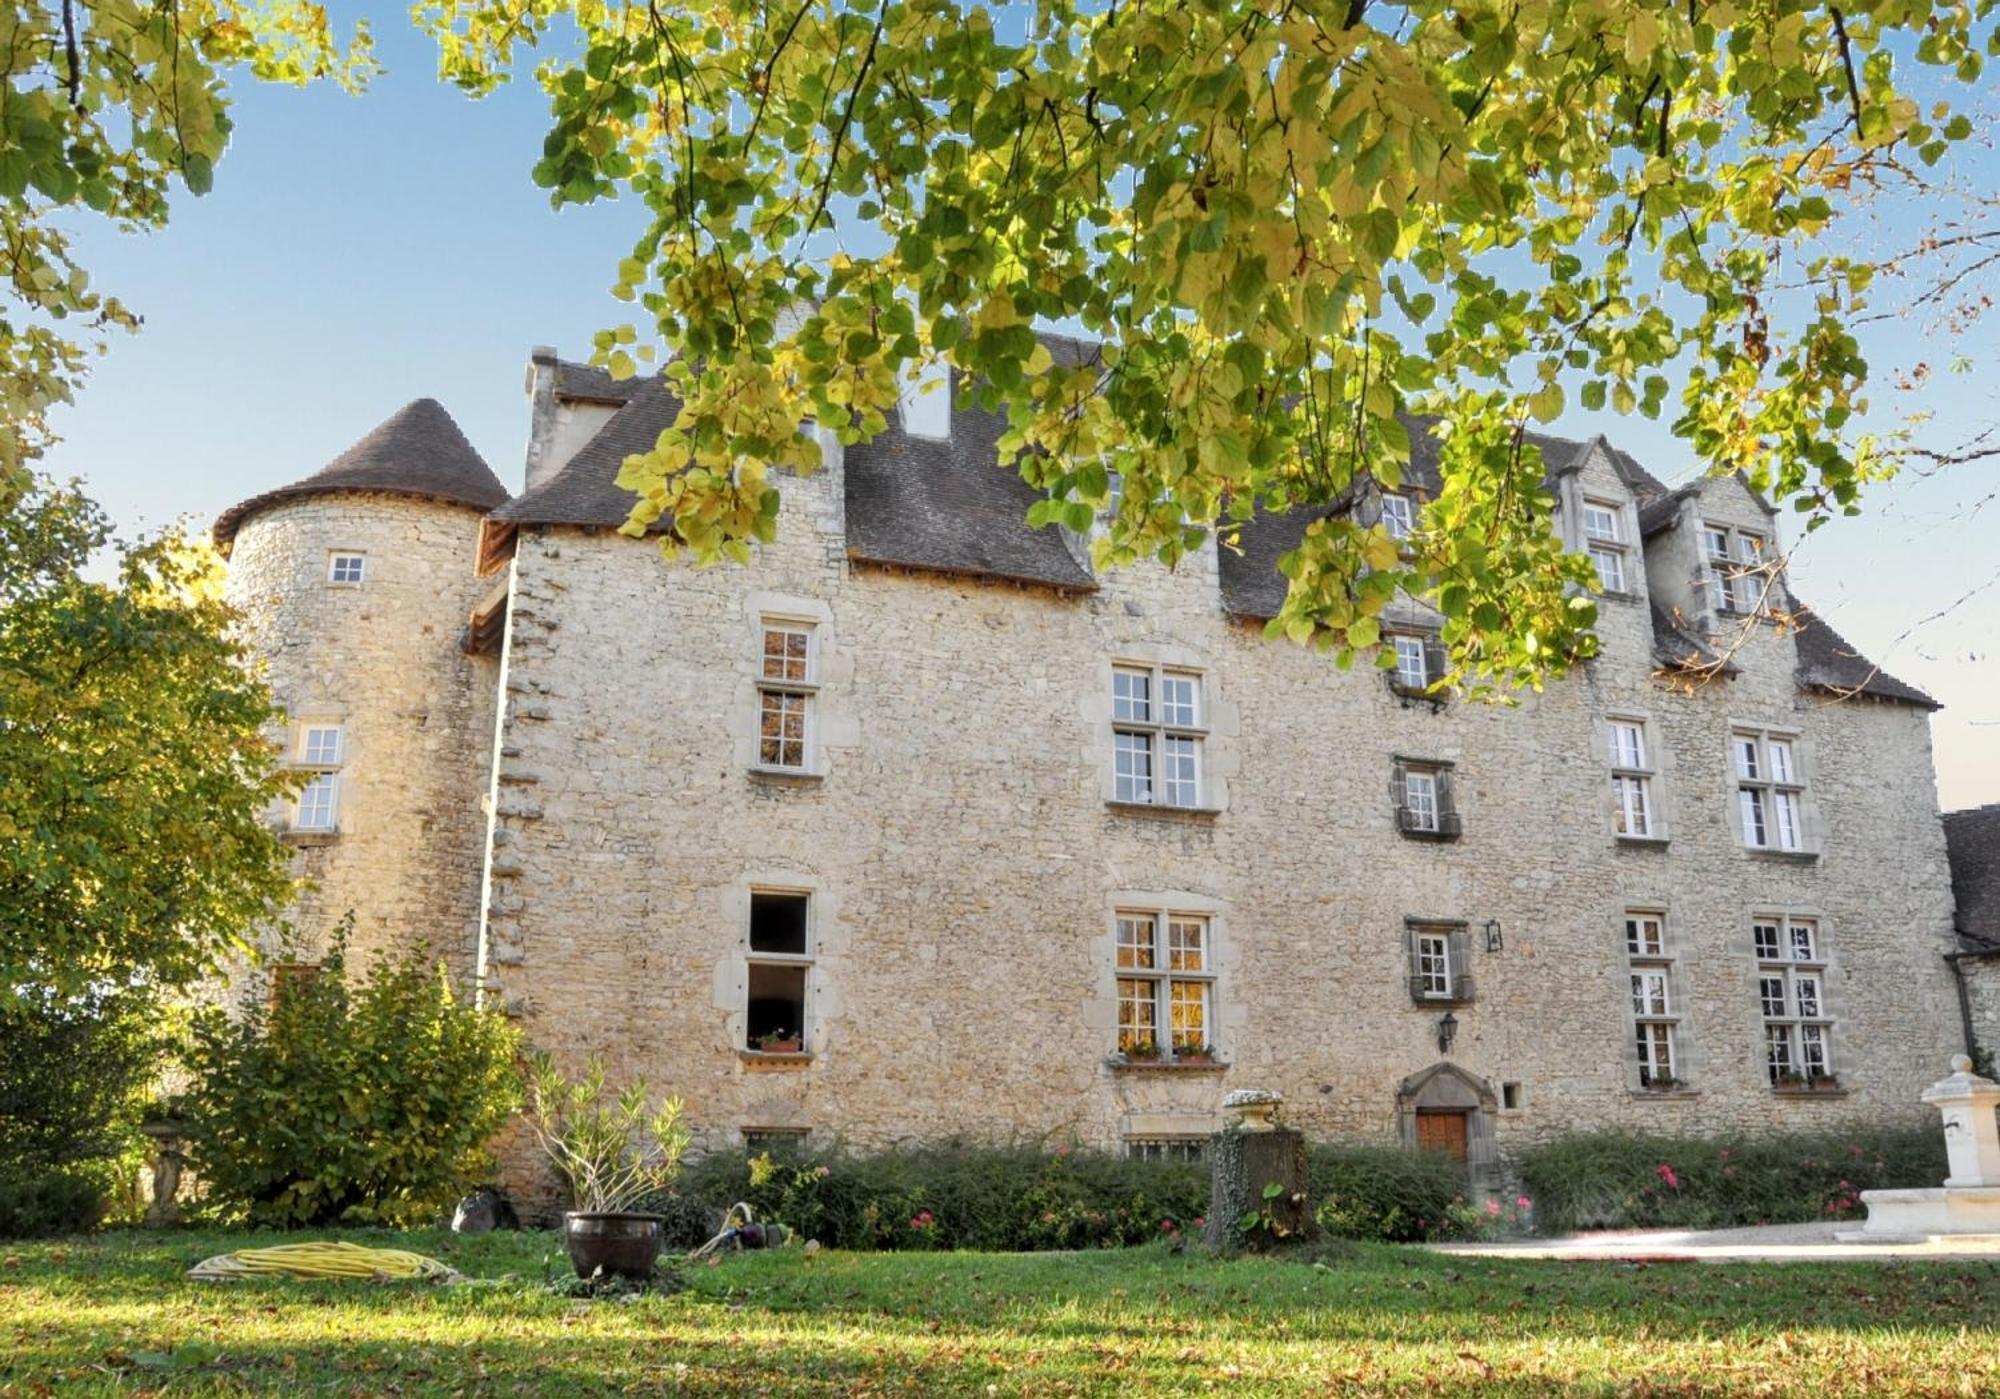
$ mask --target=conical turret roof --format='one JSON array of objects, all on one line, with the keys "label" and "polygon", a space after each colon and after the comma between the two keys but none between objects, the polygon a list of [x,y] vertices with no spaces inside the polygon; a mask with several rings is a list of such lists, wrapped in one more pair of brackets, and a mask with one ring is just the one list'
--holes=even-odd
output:
[{"label": "conical turret roof", "polygon": [[253,514],[283,502],[309,496],[345,492],[389,493],[464,505],[487,511],[507,501],[510,495],[441,404],[429,397],[408,403],[316,473],[293,484],[252,497],[221,513],[213,528],[213,539],[226,553],[239,527]]}]

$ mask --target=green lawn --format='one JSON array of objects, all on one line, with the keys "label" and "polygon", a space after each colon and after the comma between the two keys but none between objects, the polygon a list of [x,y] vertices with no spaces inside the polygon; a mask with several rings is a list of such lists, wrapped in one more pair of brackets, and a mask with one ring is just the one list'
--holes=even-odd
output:
[{"label": "green lawn", "polygon": [[2000,1394],[2000,1264],[1634,1265],[1452,1258],[1385,1248],[1358,1248],[1323,1265],[1248,1260],[1220,1263],[1159,1248],[1084,1254],[743,1254],[691,1272],[689,1292],[598,1303],[557,1296],[541,1284],[561,1267],[551,1236],[345,1235],[427,1251],[475,1277],[515,1279],[493,1287],[309,1283],[197,1284],[180,1276],[190,1263],[232,1247],[281,1241],[269,1236],[117,1233],[82,1242],[0,1245],[0,1396],[138,1391],[447,1394],[664,1392],[877,1394],[1394,1393],[1496,1388],[1506,1392],[1900,1394]]}]

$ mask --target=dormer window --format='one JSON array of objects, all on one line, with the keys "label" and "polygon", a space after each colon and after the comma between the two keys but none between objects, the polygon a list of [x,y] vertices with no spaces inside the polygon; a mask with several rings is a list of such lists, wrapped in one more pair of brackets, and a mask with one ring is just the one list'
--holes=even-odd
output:
[{"label": "dormer window", "polygon": [[365,554],[354,551],[335,551],[330,555],[328,580],[331,585],[357,587],[363,583],[365,572]]},{"label": "dormer window", "polygon": [[1396,493],[1385,493],[1381,500],[1380,522],[1389,537],[1399,540],[1407,540],[1414,533],[1416,512],[1414,500],[1410,496]]},{"label": "dormer window", "polygon": [[1765,539],[1756,533],[1721,525],[1707,524],[1702,531],[1709,604],[1712,610],[1721,614],[1752,616],[1759,612],[1766,593]]},{"label": "dormer window", "polygon": [[1628,592],[1626,547],[1619,508],[1611,503],[1585,500],[1582,510],[1583,531],[1589,558],[1597,574],[1602,592],[1621,596]]}]

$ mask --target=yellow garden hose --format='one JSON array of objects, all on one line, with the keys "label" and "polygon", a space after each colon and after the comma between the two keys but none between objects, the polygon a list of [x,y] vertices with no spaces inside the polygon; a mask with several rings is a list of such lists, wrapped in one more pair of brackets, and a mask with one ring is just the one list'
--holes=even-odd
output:
[{"label": "yellow garden hose", "polygon": [[209,1258],[189,1270],[188,1277],[200,1280],[232,1281],[258,1277],[283,1277],[303,1279],[396,1280],[455,1281],[461,1276],[437,1259],[401,1249],[364,1247],[349,1243],[328,1241],[239,1250]]}]

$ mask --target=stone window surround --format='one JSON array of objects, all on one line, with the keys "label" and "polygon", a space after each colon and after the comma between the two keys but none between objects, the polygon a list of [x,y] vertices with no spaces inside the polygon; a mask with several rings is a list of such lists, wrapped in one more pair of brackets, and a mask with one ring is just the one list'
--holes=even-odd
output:
[{"label": "stone window surround", "polygon": [[[364,585],[366,578],[367,551],[359,548],[338,547],[328,550],[327,586],[335,588],[358,588]],[[351,577],[341,575],[346,573],[352,573]]]},{"label": "stone window surround", "polygon": [[[353,755],[352,735],[347,727],[348,711],[344,705],[315,705],[300,708],[288,716],[290,732],[285,747],[285,766],[315,774],[310,783],[325,778],[331,781],[330,816],[326,823],[308,826],[301,823],[304,789],[287,800],[281,820],[284,834],[314,840],[330,840],[347,829],[343,811],[342,791]],[[307,761],[307,745],[311,730],[337,730],[336,747],[332,762]]]},{"label": "stone window surround", "polygon": [[[1116,1070],[1155,1070],[1176,1076],[1219,1073],[1225,1068],[1232,1032],[1244,1024],[1244,1009],[1233,1004],[1229,989],[1237,958],[1231,931],[1229,905],[1223,900],[1190,889],[1121,888],[1108,892],[1101,905],[1100,934],[1090,942],[1090,951],[1096,970],[1096,994],[1084,1005],[1085,1024],[1102,1035],[1106,1050],[1106,1063]],[[1209,993],[1208,1040],[1217,1050],[1217,1063],[1210,1065],[1180,1065],[1164,1058],[1158,1061],[1127,1061],[1117,1050],[1119,1010],[1117,951],[1119,912],[1150,911],[1201,916],[1207,920]],[[1175,1133],[1127,1125],[1126,1134],[1167,1136]]]},{"label": "stone window surround", "polygon": [[[1597,569],[1601,585],[1600,596],[1623,599],[1634,596],[1633,577],[1635,560],[1633,521],[1625,504],[1591,495],[1579,495],[1578,530],[1583,548]],[[1594,532],[1589,528],[1589,517],[1594,510],[1609,516],[1610,533]],[[1614,588],[1604,583],[1605,566],[1598,562],[1601,554],[1618,575],[1618,586]]]},{"label": "stone window surround", "polygon": [[[1114,983],[1128,981],[1150,982],[1153,1012],[1152,1041],[1157,1052],[1153,1060],[1128,1059],[1123,1043],[1114,1046],[1114,1056],[1123,1062],[1176,1066],[1181,1064],[1174,1047],[1173,992],[1177,983],[1202,988],[1202,1045],[1213,1048],[1216,999],[1210,914],[1150,901],[1138,904],[1122,904],[1114,912]],[[1125,947],[1119,925],[1132,920],[1146,920],[1150,934],[1146,946],[1152,960],[1148,967],[1127,966],[1116,960]],[[1198,969],[1177,969],[1172,966],[1173,924],[1196,924],[1199,928],[1201,963]],[[1122,1016],[1124,995],[1121,987],[1119,1035],[1124,1035]]]},{"label": "stone window surround", "polygon": [[[1431,686],[1447,672],[1448,660],[1436,629],[1416,624],[1392,623],[1384,625],[1382,632],[1383,641],[1398,657],[1397,664],[1386,668],[1383,672],[1391,692],[1405,701],[1423,701],[1440,709],[1449,697],[1448,691],[1432,690]],[[1424,667],[1425,684],[1417,687],[1407,676],[1398,642],[1415,641],[1420,648]]]},{"label": "stone window surround", "polygon": [[[1706,609],[1720,617],[1737,618],[1769,615],[1770,608],[1761,604],[1780,597],[1776,578],[1766,579],[1762,573],[1772,562],[1773,537],[1767,528],[1747,526],[1716,518],[1702,517],[1698,523],[1697,541],[1700,567],[1699,595]],[[1724,561],[1712,552],[1712,535],[1723,535],[1728,551],[1729,574],[1725,578],[1716,565]],[[1753,564],[1742,556],[1744,542],[1754,540],[1757,562]]]},{"label": "stone window surround", "polygon": [[[1391,794],[1395,810],[1395,825],[1402,835],[1415,840],[1449,841],[1458,839],[1462,833],[1462,819],[1456,804],[1455,762],[1451,760],[1397,754],[1392,756]],[[1432,778],[1432,825],[1417,824],[1415,809],[1409,803],[1409,777],[1427,775]]]},{"label": "stone window surround", "polygon": [[[1205,787],[1202,769],[1208,731],[1205,723],[1207,682],[1205,672],[1116,658],[1112,666],[1113,799],[1121,804],[1155,806],[1177,810],[1202,809]],[[1145,795],[1120,789],[1119,761],[1126,750],[1126,740],[1134,740],[1133,750],[1146,754]],[[1120,681],[1136,677],[1144,682],[1144,715],[1120,714]],[[1183,745],[1180,757],[1191,747],[1193,760],[1192,792],[1180,792],[1193,800],[1173,800],[1174,791],[1187,785],[1171,761],[1169,745]],[[1170,683],[1193,689],[1192,713],[1173,718],[1177,707],[1168,700]]]},{"label": "stone window surround", "polygon": [[[833,751],[851,745],[855,727],[844,689],[850,661],[840,648],[831,605],[814,597],[751,589],[741,598],[744,640],[738,682],[727,711],[736,766],[755,780],[812,785],[828,776]],[[812,675],[805,764],[798,768],[767,766],[759,762],[762,712],[762,651],[765,622],[804,626],[812,630]]]},{"label": "stone window surround", "polygon": [[[844,1010],[839,988],[849,936],[840,916],[840,900],[814,873],[790,867],[774,866],[748,869],[738,879],[717,889],[715,914],[720,928],[728,929],[727,951],[713,964],[712,1005],[723,1014],[726,1041],[747,1068],[809,1068],[826,1052],[831,1032]],[[810,963],[806,979],[802,1053],[773,1055],[747,1048],[749,964],[764,957],[750,954],[749,941],[752,893],[800,894],[808,897],[805,957]],[[772,1120],[756,1124],[774,1127],[792,1125]]]},{"label": "stone window surround", "polygon": [[[1813,797],[1814,746],[1802,730],[1793,727],[1731,717],[1727,726],[1727,748],[1724,755],[1725,802],[1731,834],[1739,851],[1747,858],[1809,863],[1818,860],[1823,843],[1818,807]],[[1779,788],[1796,794],[1799,849],[1786,849],[1776,843],[1776,813],[1768,795]],[[1767,843],[1759,846],[1749,842],[1739,792],[1746,786],[1757,787],[1766,794],[1765,817]],[[1765,744],[1772,738],[1788,743],[1794,771],[1790,782],[1778,783],[1771,778]],[[1738,777],[1736,744],[1740,737],[1755,737],[1760,745],[1760,776],[1752,780]]]},{"label": "stone window surround", "polygon": [[[1477,997],[1477,982],[1471,967],[1471,943],[1469,926],[1465,920],[1412,915],[1404,919],[1405,968],[1410,998],[1413,1005],[1421,1009],[1451,1009],[1471,1005]],[[1445,959],[1446,985],[1443,995],[1430,994],[1422,968],[1423,940],[1428,938],[1442,939]]]},{"label": "stone window surround", "polygon": [[[1844,1095],[1844,1090],[1795,1089],[1773,1084],[1770,1079],[1760,985],[1765,967],[1808,970],[1818,977],[1821,1014],[1813,1020],[1824,1027],[1828,1074],[1837,1079],[1842,1069],[1837,1043],[1841,1018],[1837,985],[1840,966],[1835,953],[1834,920],[1820,908],[1791,904],[1755,905],[1742,920],[1738,943],[1749,967],[1748,1006],[1754,1014],[1755,1032],[1751,1058],[1756,1082],[1781,1097],[1805,1092],[1817,1096]],[[1796,963],[1788,957],[1766,964],[1756,951],[1754,925],[1760,922],[1777,922],[1781,930],[1781,951],[1789,951],[1788,927],[1794,922],[1813,924],[1816,960]],[[1791,1011],[1792,976],[1786,975],[1787,1010]],[[1796,1024],[1800,1018],[1789,1014],[1785,1019]]]},{"label": "stone window surround", "polygon": [[[1639,900],[1622,907],[1611,922],[1618,970],[1618,992],[1623,1032],[1621,1061],[1628,1091],[1645,1098],[1696,1096],[1692,1087],[1694,1043],[1688,1020],[1685,963],[1687,950],[1679,925],[1666,900],[1650,901]],[[1642,1082],[1641,1063],[1637,1044],[1639,1019],[1630,988],[1630,975],[1645,969],[1666,972],[1671,1046],[1674,1088],[1653,1087]],[[1660,951],[1656,953],[1630,951],[1626,923],[1635,918],[1657,919],[1660,927]]]},{"label": "stone window surround", "polygon": [[[1619,591],[1601,590],[1591,595],[1602,601],[1629,604],[1642,601],[1646,593],[1646,554],[1639,531],[1637,506],[1626,489],[1607,481],[1588,487],[1583,479],[1590,465],[1616,475],[1619,468],[1605,456],[1601,447],[1593,445],[1587,462],[1564,472],[1559,493],[1559,533],[1564,549],[1588,556],[1593,547],[1615,547],[1622,555],[1623,589]],[[1615,542],[1592,538],[1585,526],[1585,506],[1614,512],[1617,534]]]},{"label": "stone window surround", "polygon": [[[1608,778],[1601,787],[1605,826],[1618,846],[1663,847],[1670,843],[1671,833],[1667,776],[1671,767],[1670,756],[1659,740],[1659,727],[1647,710],[1613,707],[1594,717],[1593,725],[1598,751],[1607,765]],[[1614,779],[1622,775],[1640,778],[1644,785],[1649,830],[1643,836],[1618,831],[1619,805]],[[1638,768],[1621,767],[1613,761],[1613,726],[1616,722],[1638,726],[1644,748],[1645,766]]]},{"label": "stone window surround", "polygon": [[[1218,686],[1216,659],[1190,647],[1166,642],[1110,642],[1097,662],[1095,683],[1084,698],[1083,709],[1091,739],[1082,759],[1099,773],[1100,798],[1106,806],[1120,812],[1175,817],[1211,818],[1228,810],[1229,779],[1234,769],[1237,714]],[[1161,802],[1135,803],[1119,799],[1116,786],[1115,730],[1124,725],[1114,720],[1113,670],[1126,666],[1191,673],[1199,678],[1199,715],[1203,722],[1198,806],[1173,807]]]}]

